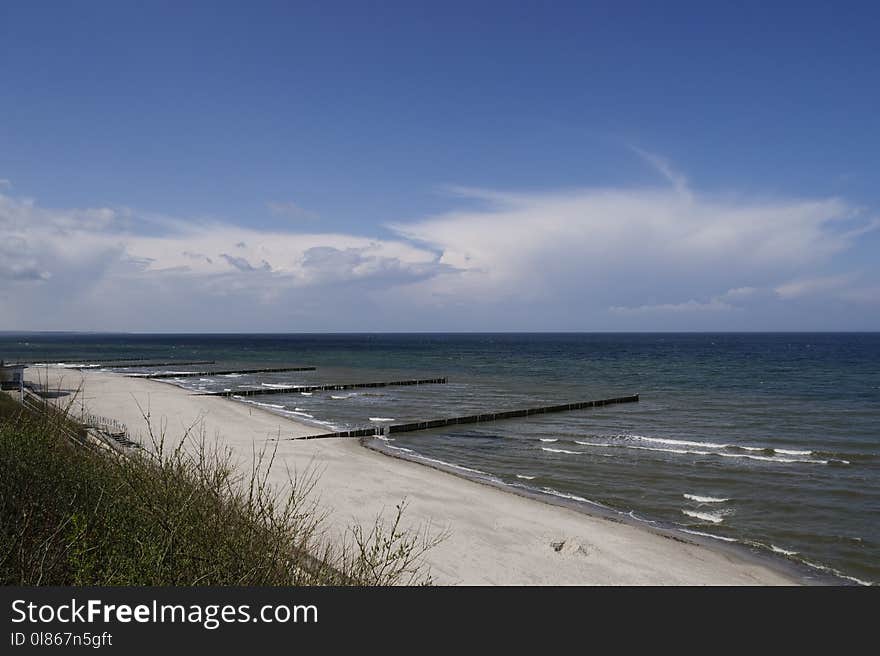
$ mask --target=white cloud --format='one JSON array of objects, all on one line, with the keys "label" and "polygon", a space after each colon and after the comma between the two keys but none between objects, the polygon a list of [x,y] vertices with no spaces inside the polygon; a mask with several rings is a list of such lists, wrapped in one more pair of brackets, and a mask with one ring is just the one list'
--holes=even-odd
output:
[{"label": "white cloud", "polygon": [[460,272],[420,283],[418,297],[430,298],[432,294],[469,294],[479,298],[518,298],[524,300],[560,296],[586,300],[606,296],[616,307],[620,298],[655,296],[718,296],[719,290],[751,287],[814,268],[850,246],[854,238],[835,226],[851,216],[850,208],[840,200],[782,201],[763,203],[732,202],[700,197],[684,197],[673,191],[633,189],[610,189],[527,195],[477,194],[479,201],[492,200],[488,208],[446,214],[415,223],[391,225],[398,234],[443,253],[439,260]]},{"label": "white cloud", "polygon": [[17,308],[0,316],[0,329],[360,330],[577,329],[653,328],[664,315],[682,323],[661,324],[666,328],[690,327],[698,316],[709,328],[735,316],[758,321],[754,307],[833,291],[844,301],[871,308],[879,281],[863,280],[856,289],[835,259],[877,225],[840,199],[754,201],[706,196],[691,191],[669,168],[673,188],[581,189],[548,193],[513,193],[457,187],[453,192],[474,207],[389,226],[391,238],[375,238],[340,233],[265,231],[219,222],[196,222],[147,215],[125,208],[47,209],[28,199],[0,193],[0,269],[5,305]]},{"label": "white cloud", "polygon": [[802,279],[792,280],[777,286],[774,290],[779,297],[783,299],[794,299],[826,292],[843,289],[852,283],[854,276],[850,274],[841,274],[832,276],[814,277]]},{"label": "white cloud", "polygon": [[641,149],[632,145],[630,148],[652,167],[671,183],[678,194],[684,197],[691,198],[691,194],[686,176],[675,169],[670,161],[660,156]]},{"label": "white cloud", "polygon": [[738,300],[750,298],[757,294],[760,290],[754,287],[739,287],[727,291],[722,297],[731,300]]},{"label": "white cloud", "polygon": [[608,311],[618,314],[632,315],[658,313],[722,312],[743,309],[739,306],[732,303],[740,302],[753,297],[761,291],[753,287],[741,287],[729,290],[706,301],[699,301],[695,299],[691,299],[685,302],[676,303],[647,304],[634,307],[620,306],[611,306]]},{"label": "white cloud", "polygon": [[646,314],[658,312],[673,312],[678,313],[711,311],[709,312],[728,311],[737,309],[733,306],[717,299],[712,299],[707,302],[702,302],[692,299],[683,303],[644,305],[634,307],[614,306],[608,309],[612,312],[620,314]]}]

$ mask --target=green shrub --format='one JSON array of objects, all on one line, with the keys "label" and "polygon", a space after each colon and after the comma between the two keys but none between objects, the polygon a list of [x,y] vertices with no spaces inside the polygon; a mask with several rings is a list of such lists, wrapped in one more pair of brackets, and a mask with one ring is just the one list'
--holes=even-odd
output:
[{"label": "green shrub", "polygon": [[271,487],[267,482],[275,451],[255,452],[250,473],[242,477],[232,465],[231,452],[207,445],[204,436],[189,431],[169,449],[164,435],[154,436],[148,449],[121,451],[103,447],[87,448],[71,441],[70,433],[83,430],[58,411],[26,411],[0,393],[0,439],[0,585],[369,585],[418,584],[430,582],[420,565],[422,555],[442,538],[433,538],[425,531],[415,534],[400,530],[403,503],[388,524],[380,517],[369,531],[354,526],[340,544],[326,540],[322,529],[325,518],[313,497],[314,475],[292,476],[284,490]]}]

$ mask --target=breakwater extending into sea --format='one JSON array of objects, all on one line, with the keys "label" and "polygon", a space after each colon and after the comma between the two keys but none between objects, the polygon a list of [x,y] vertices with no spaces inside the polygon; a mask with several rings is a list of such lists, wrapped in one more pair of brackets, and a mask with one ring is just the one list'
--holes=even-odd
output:
[{"label": "breakwater extending into sea", "polygon": [[[880,531],[875,520],[880,506],[880,336],[819,334],[717,335],[358,335],[248,336],[2,336],[0,349],[8,359],[148,358],[152,362],[215,360],[218,371],[284,367],[296,362],[315,366],[316,370],[164,378],[199,393],[448,377],[447,384],[280,393],[241,398],[275,412],[315,424],[317,433],[375,427],[621,396],[639,391],[641,402],[386,435],[384,445],[399,452],[483,472],[501,481],[546,494],[592,501],[648,522],[657,521],[721,541],[734,541],[867,582],[880,581]],[[153,374],[131,359],[119,372]]]}]

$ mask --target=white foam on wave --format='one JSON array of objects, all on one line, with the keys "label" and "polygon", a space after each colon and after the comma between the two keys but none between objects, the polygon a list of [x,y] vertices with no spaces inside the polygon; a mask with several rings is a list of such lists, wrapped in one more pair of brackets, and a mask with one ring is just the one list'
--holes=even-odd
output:
[{"label": "white foam on wave", "polygon": [[255,405],[263,407],[268,407],[278,409],[284,409],[285,407],[284,405],[267,403],[260,402],[248,400],[245,402]]},{"label": "white foam on wave", "polygon": [[[755,460],[779,463],[794,463],[817,464],[825,465],[830,464],[828,460],[794,458],[783,458],[772,456],[761,456],[745,454],[719,453],[717,455],[734,458],[745,458]],[[835,461],[845,464],[849,464],[849,461]]]},{"label": "white foam on wave", "polygon": [[798,552],[794,551],[787,550],[776,546],[770,543],[770,548],[773,552],[788,556],[793,556],[798,554]]},{"label": "white foam on wave", "polygon": [[[467,472],[479,474],[485,476],[489,476],[486,472],[476,469],[463,466],[432,458],[419,454],[408,448],[387,445],[386,448],[408,453],[412,454],[412,458],[423,461]],[[496,481],[500,483],[502,481]]]},{"label": "white foam on wave", "polygon": [[310,392],[301,392],[299,393],[303,396],[312,396],[312,393]]},{"label": "white foam on wave", "polygon": [[526,475],[516,474],[516,477],[523,480],[533,480],[537,477],[534,476],[530,476]]},{"label": "white foam on wave", "polygon": [[723,517],[716,514],[707,513],[682,509],[681,512],[686,515],[699,520],[716,524],[723,522]]},{"label": "white foam on wave", "polygon": [[566,450],[564,449],[558,449],[546,447],[541,447],[543,451],[551,452],[555,453],[574,454],[583,454],[583,452]]},{"label": "white foam on wave", "polygon": [[553,443],[558,441],[558,439],[554,438],[540,438],[541,443],[542,442],[549,443]]},{"label": "white foam on wave", "polygon": [[773,450],[777,453],[780,453],[788,455],[812,455],[814,451],[808,450],[798,450],[780,449],[776,448]]},{"label": "white foam on wave", "polygon": [[844,574],[840,570],[804,559],[800,557],[800,561],[809,566],[818,570],[830,573],[840,578],[848,580],[864,586],[872,586],[872,583],[861,579]]},{"label": "white foam on wave", "polygon": [[632,510],[628,513],[626,515],[637,521],[650,524],[655,524],[659,523],[655,520],[652,520],[640,517],[636,515],[634,510]]},{"label": "white foam on wave", "polygon": [[685,493],[682,497],[701,503],[721,503],[726,502],[730,500],[729,498],[717,498],[713,497],[690,494]]},{"label": "white foam on wave", "polygon": [[331,395],[330,398],[336,400],[342,400],[350,398],[353,395]]},{"label": "white foam on wave", "polygon": [[369,421],[374,422],[391,422],[396,420],[394,418],[382,417],[371,417],[370,416]]},{"label": "white foam on wave", "polygon": [[452,468],[460,470],[484,475],[488,475],[486,472],[472,468],[467,467],[428,457],[420,454],[414,453],[414,457],[420,460],[429,462]]},{"label": "white foam on wave", "polygon": [[575,495],[558,491],[551,488],[546,487],[542,489],[545,493],[562,498],[583,502],[590,502],[588,499]]},{"label": "white foam on wave", "polygon": [[577,495],[563,492],[545,486],[542,491],[553,496],[589,504],[605,509],[609,509],[608,506]]},{"label": "white foam on wave", "polygon": [[291,383],[284,383],[278,384],[261,382],[261,386],[269,388],[278,389],[284,389],[289,387],[293,387]]},{"label": "white foam on wave", "polygon": [[235,373],[232,373],[228,374],[224,374],[220,375],[223,377],[230,378],[236,378],[241,377],[244,375],[242,374]]},{"label": "white foam on wave", "polygon": [[[786,464],[797,463],[826,465],[833,461],[811,458],[786,458],[774,456],[739,453],[727,453],[719,449],[727,448],[734,445],[726,445],[678,440],[671,440],[656,438],[648,438],[641,436],[626,436],[630,438],[653,442],[683,446],[688,445],[703,445],[714,450],[710,451],[697,449],[651,447],[619,442],[593,442],[574,440],[578,444],[586,446],[610,448],[621,448],[670,453],[682,455],[686,454],[708,456],[717,456],[731,458],[743,458],[752,460]],[[734,447],[756,451],[762,451],[767,450],[759,447]],[[834,460],[833,462],[841,464],[851,464],[847,460]]]},{"label": "white foam on wave", "polygon": [[665,448],[653,447],[648,447],[633,445],[608,445],[611,446],[620,446],[631,449],[680,454],[707,455],[716,455],[718,454],[707,451],[684,449]]},{"label": "white foam on wave", "polygon": [[681,528],[680,531],[686,533],[719,540],[727,542],[737,542],[736,539],[724,536],[720,536],[707,533],[690,529]]},{"label": "white foam on wave", "polygon": [[683,440],[678,440],[666,438],[655,438],[637,435],[632,435],[627,437],[653,443],[668,444],[678,446],[689,446],[713,449],[722,449],[727,448],[732,445],[726,444],[722,444],[710,442],[703,442]]}]

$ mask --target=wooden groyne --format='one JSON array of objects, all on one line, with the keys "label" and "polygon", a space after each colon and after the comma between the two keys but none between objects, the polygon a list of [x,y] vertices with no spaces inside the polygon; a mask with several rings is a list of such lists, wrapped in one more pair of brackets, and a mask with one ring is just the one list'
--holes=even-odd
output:
[{"label": "wooden groyne", "polygon": [[441,419],[403,424],[394,424],[387,426],[376,426],[368,428],[315,435],[290,439],[316,439],[342,437],[359,437],[381,435],[393,433],[418,431],[453,425],[479,423],[514,418],[569,411],[624,403],[639,402],[639,394],[627,396],[525,409]]},{"label": "wooden groyne", "polygon": [[486,422],[551,413],[563,412],[623,403],[639,402],[639,394],[627,396],[605,399],[532,408],[474,415],[387,426],[385,432],[390,433],[408,432],[454,425],[478,423]]},{"label": "wooden groyne", "polygon": [[441,378],[379,382],[336,384],[301,386],[296,386],[280,388],[264,388],[249,390],[240,390],[216,392],[206,392],[201,395],[224,396],[228,397],[237,396],[250,396],[272,394],[289,394],[306,392],[346,390],[350,389],[373,388],[392,386],[405,386],[435,384],[447,384],[447,377]]},{"label": "wooden groyne", "polygon": [[212,360],[209,361],[206,360],[202,361],[181,361],[159,362],[138,362],[133,364],[114,361],[114,364],[108,364],[103,366],[110,367],[122,368],[143,367],[156,367],[179,366],[191,366],[198,365],[215,364],[216,361]]},{"label": "wooden groyne", "polygon": [[292,438],[289,439],[298,440],[306,440],[332,438],[353,437],[366,437],[375,436],[381,434],[381,429],[376,427],[366,428],[315,435]]},{"label": "wooden groyne", "polygon": [[299,366],[295,367],[264,368],[252,369],[241,369],[217,371],[208,371],[177,373],[168,373],[164,372],[137,376],[143,378],[175,378],[205,376],[211,376],[235,374],[270,373],[300,371],[313,371],[317,368],[313,366]]}]

